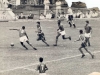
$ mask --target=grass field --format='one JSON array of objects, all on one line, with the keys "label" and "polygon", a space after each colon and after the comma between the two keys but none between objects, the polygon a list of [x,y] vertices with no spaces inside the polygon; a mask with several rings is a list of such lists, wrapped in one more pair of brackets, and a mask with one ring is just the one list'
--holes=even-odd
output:
[{"label": "grass field", "polygon": [[[45,33],[46,39],[50,46],[48,47],[43,43],[40,41],[36,41],[37,37],[37,34],[35,33],[36,29],[36,21],[20,22],[19,21],[13,22],[1,22],[0,25],[0,64],[0,75],[38,75],[38,72],[36,71],[35,70],[38,63],[39,63],[38,60],[39,57],[43,57],[44,59],[44,61],[47,65],[49,70],[47,71],[47,75],[87,75],[93,72],[100,72],[100,28],[100,19],[91,19],[90,21],[91,27],[92,25],[93,31],[92,36],[90,42],[91,40],[91,46],[87,48],[95,55],[95,58],[93,60],[90,55],[86,53],[86,55],[82,60],[81,55],[81,54],[78,49],[80,46],[80,42],[72,42],[78,38],[79,32],[78,34],[79,29],[84,29],[86,19],[81,20],[77,19],[75,21],[77,27],[76,29],[72,28],[71,29],[67,23],[68,22],[64,22],[64,26],[66,31],[66,36],[71,36],[72,38],[72,40],[71,41],[67,40],[62,40],[61,36],[58,41],[58,45],[59,46],[55,47],[52,45],[56,42],[55,41],[57,26],[57,22],[55,21],[41,21],[41,25],[44,33]],[[15,28],[22,28],[20,27],[24,25],[26,26],[26,31],[29,37],[30,42],[39,50],[36,51],[34,50],[29,46],[25,43],[25,44],[29,49],[30,50],[26,50],[20,45],[19,40],[18,32],[16,31],[11,31],[8,29]],[[11,42],[13,42],[15,46],[13,48],[9,46]]]}]

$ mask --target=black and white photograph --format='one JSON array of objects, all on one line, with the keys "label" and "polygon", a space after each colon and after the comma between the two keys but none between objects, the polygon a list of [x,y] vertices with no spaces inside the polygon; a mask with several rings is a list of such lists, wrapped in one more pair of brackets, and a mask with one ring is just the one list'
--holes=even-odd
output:
[{"label": "black and white photograph", "polygon": [[100,24],[100,1],[98,0],[0,0],[0,75],[100,75],[100,28],[99,30]]}]

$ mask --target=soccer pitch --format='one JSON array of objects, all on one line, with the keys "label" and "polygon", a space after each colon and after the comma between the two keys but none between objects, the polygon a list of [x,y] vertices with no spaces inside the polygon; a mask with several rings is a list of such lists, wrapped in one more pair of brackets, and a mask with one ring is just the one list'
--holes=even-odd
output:
[{"label": "soccer pitch", "polygon": [[[72,40],[63,40],[61,36],[59,37],[58,46],[54,47],[53,45],[55,42],[57,31],[58,26],[57,25],[57,21],[49,20],[51,21],[40,21],[41,23],[42,29],[45,35],[47,43],[51,44],[50,45],[48,48],[42,41],[37,41],[37,34],[35,31],[37,30],[36,26],[36,22],[38,21],[25,21],[5,22],[1,22],[0,25],[0,64],[0,75],[38,75],[38,72],[34,70],[36,69],[39,62],[38,60],[40,56],[44,58],[44,62],[48,67],[47,75],[87,75],[93,72],[100,72],[100,33],[100,19],[91,19],[89,20],[91,25],[93,29],[92,36],[90,40],[91,44],[91,46],[86,48],[90,51],[95,55],[95,58],[93,60],[91,57],[83,48],[84,53],[85,51],[86,56],[83,58],[81,58],[81,54],[78,49],[80,46],[80,42],[74,42],[74,40],[77,40],[79,35],[79,29],[84,29],[86,19],[75,19],[75,23],[77,28],[75,29],[72,27],[71,29],[66,21],[63,22],[63,24],[66,32],[66,36],[71,36],[72,38]],[[29,50],[25,50],[20,44],[19,40],[19,36],[18,31],[11,31],[8,29],[16,28],[20,29],[23,25],[24,26],[26,27],[26,31],[29,37],[29,39],[33,46],[34,46],[39,50],[34,50],[29,46],[25,43]],[[13,42],[14,43],[14,47],[12,47],[9,45]]]}]

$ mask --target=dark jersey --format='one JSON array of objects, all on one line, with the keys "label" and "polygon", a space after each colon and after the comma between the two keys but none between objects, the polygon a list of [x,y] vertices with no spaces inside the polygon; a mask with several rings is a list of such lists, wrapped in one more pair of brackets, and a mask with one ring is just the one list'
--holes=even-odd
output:
[{"label": "dark jersey", "polygon": [[69,21],[73,20],[73,15],[69,15],[68,18]]},{"label": "dark jersey", "polygon": [[46,64],[41,63],[41,64],[37,66],[37,70],[39,70],[39,73],[44,73],[47,72],[45,71],[49,69],[47,68]]},{"label": "dark jersey", "polygon": [[85,32],[88,33],[90,33],[92,29],[91,26],[87,26],[86,24],[85,28]]},{"label": "dark jersey", "polygon": [[37,41],[42,40],[46,40],[45,37],[44,33],[42,32],[41,32],[37,34],[38,36],[38,37]]},{"label": "dark jersey", "polygon": [[59,30],[64,31],[64,28],[61,24],[59,27]]}]

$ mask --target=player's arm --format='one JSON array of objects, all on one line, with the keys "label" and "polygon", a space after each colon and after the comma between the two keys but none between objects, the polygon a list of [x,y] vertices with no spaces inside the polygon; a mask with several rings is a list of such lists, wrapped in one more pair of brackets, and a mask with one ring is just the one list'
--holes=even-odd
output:
[{"label": "player's arm", "polygon": [[21,29],[8,29],[11,30],[15,30],[19,31]]},{"label": "player's arm", "polygon": [[45,64],[45,70],[48,70],[48,68]]},{"label": "player's arm", "polygon": [[79,39],[75,40],[74,42],[80,41],[80,37],[79,35]]}]

